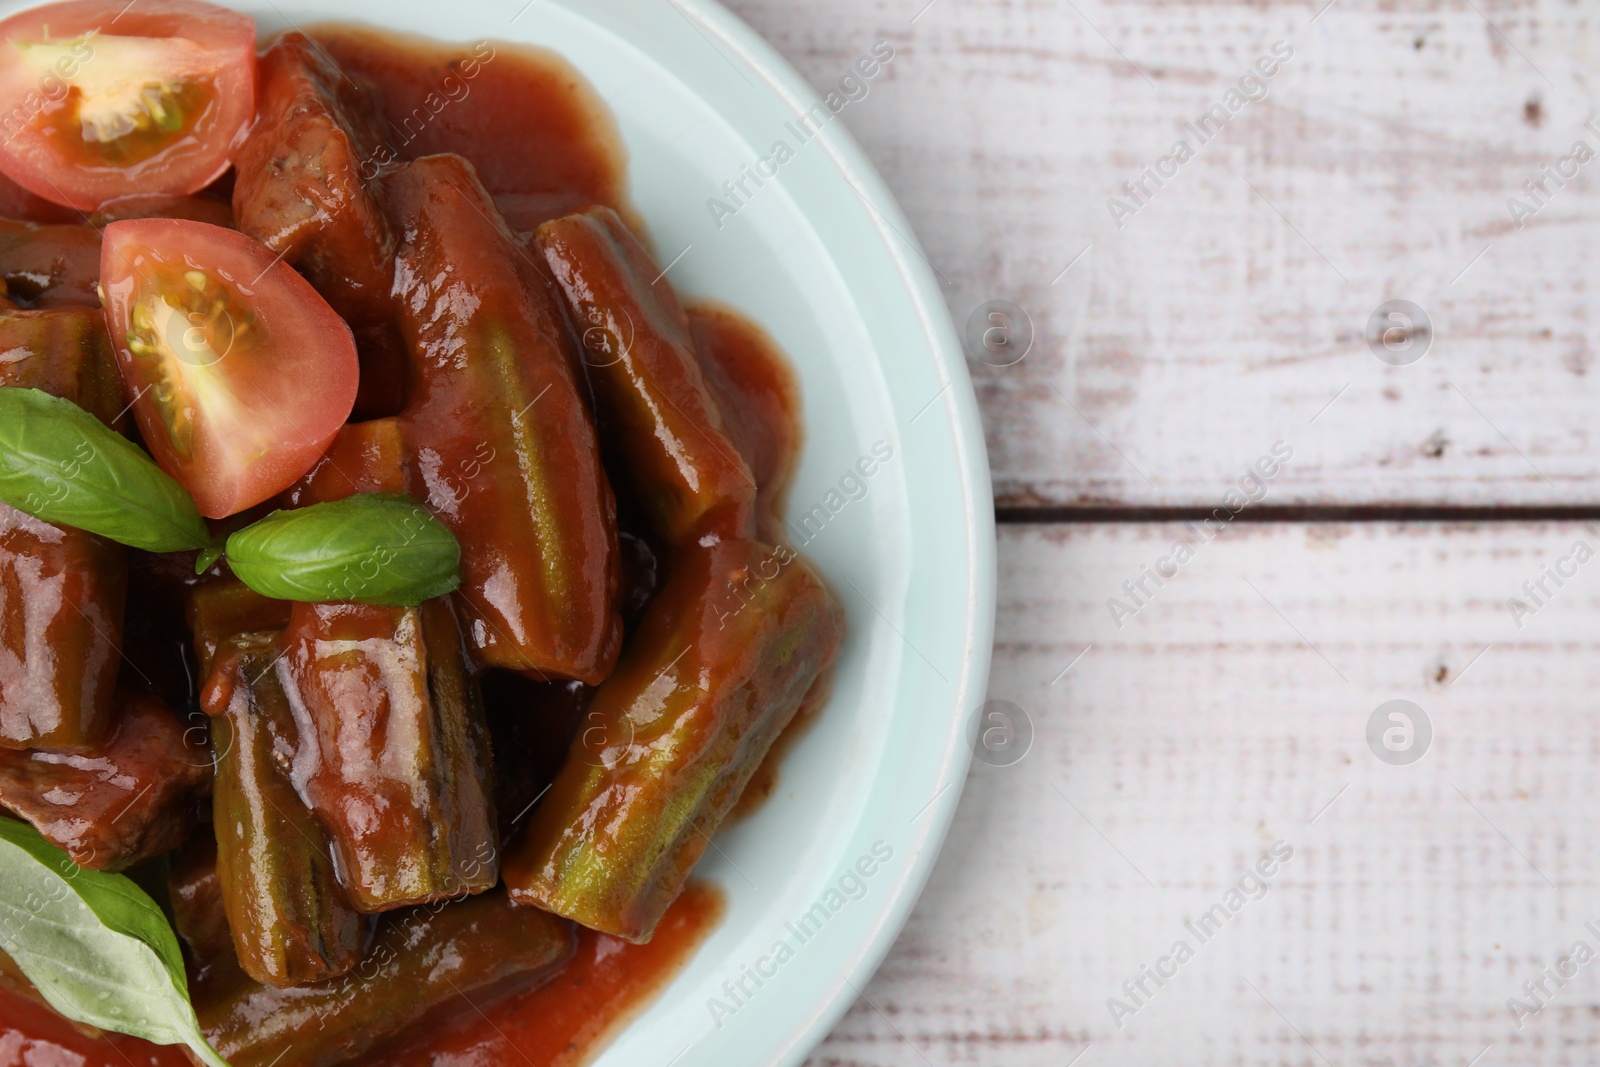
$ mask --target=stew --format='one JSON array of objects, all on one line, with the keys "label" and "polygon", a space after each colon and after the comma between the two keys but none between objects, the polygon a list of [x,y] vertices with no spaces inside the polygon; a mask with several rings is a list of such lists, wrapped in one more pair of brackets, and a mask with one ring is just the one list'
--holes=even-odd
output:
[{"label": "stew", "polygon": [[0,21],[0,91],[14,107],[0,122],[0,457],[0,808],[35,828],[69,900],[78,868],[103,872],[160,930],[139,936],[165,960],[196,1029],[170,1046],[50,1009],[60,979],[30,966],[26,930],[0,927],[0,1063],[309,1065],[505,1063],[507,1043],[537,1067],[577,1067],[667,982],[721,915],[721,893],[691,875],[717,828],[773,790],[783,735],[824,700],[844,617],[825,580],[785,539],[781,503],[800,440],[797,391],[784,359],[760,328],[724,306],[682,304],[628,203],[616,125],[582,77],[558,55],[494,41],[447,45],[343,24],[258,39],[251,19],[198,0],[144,0],[138,5],[67,0]]}]

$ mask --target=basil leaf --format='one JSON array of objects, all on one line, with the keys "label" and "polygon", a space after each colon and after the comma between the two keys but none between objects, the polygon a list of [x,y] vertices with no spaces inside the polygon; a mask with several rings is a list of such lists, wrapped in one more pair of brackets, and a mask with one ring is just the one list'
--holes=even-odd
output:
[{"label": "basil leaf", "polygon": [[234,575],[255,591],[273,599],[309,602],[347,602],[391,606],[413,606],[459,587],[460,547],[453,534],[429,512],[407,497],[385,494],[366,494],[290,511],[278,511],[228,537],[225,553]]},{"label": "basil leaf", "polygon": [[46,841],[30,825],[0,816],[0,945],[58,1013],[73,1020],[166,1045],[185,1045],[211,1067],[228,1067],[202,1034],[188,995],[178,940],[157,904],[126,876],[77,868],[62,850]]},{"label": "basil leaf", "polygon": [[194,573],[198,576],[211,569],[224,554],[224,544],[216,543],[200,551],[197,555]]},{"label": "basil leaf", "polygon": [[138,447],[71,402],[34,389],[0,387],[0,500],[42,521],[81,529],[151,553],[203,549],[212,539],[194,503],[182,486],[164,472]]}]

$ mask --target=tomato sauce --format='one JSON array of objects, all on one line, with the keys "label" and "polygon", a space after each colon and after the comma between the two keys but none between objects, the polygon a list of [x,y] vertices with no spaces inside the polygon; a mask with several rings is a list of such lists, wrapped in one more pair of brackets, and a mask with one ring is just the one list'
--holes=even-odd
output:
[{"label": "tomato sauce", "polygon": [[[520,1061],[540,1067],[580,1067],[649,1002],[650,997],[667,984],[722,915],[724,902],[720,890],[705,882],[691,882],[665,915],[649,944],[637,945],[589,930],[581,930],[575,958],[545,984],[492,1005],[481,1014],[459,1016],[455,1026],[434,1027],[426,1037],[409,1034],[357,1062],[363,1067],[476,1067]],[[521,1055],[513,1059],[507,1051],[514,1048]]]},{"label": "tomato sauce", "polygon": [[99,1038],[88,1036],[48,1008],[9,991],[0,988],[0,1063],[8,1067],[169,1067],[191,1067],[191,1062],[180,1048],[153,1045],[135,1038],[112,1034]]},{"label": "tomato sauce", "polygon": [[469,158],[513,229],[529,233],[538,223],[599,202],[627,215],[622,144],[609,110],[573,67],[553,51],[486,40],[467,45],[444,44],[417,37],[340,24],[323,24],[308,31],[342,67],[369,77],[382,89],[388,138],[375,152],[372,171],[385,163],[452,151]]},{"label": "tomato sauce", "polygon": [[[309,31],[338,62],[376,82],[383,92],[390,138],[378,152],[400,162],[436,152],[457,152],[471,160],[513,230],[528,234],[541,222],[592,203],[607,204],[640,228],[627,202],[623,150],[611,114],[579,73],[557,54],[498,41],[450,45],[342,24],[325,24]],[[723,914],[723,896],[713,885],[693,881],[667,913],[649,944],[637,945],[582,929],[575,958],[543,984],[471,1010],[430,1019],[356,1062],[370,1067],[471,1067],[520,1061],[535,1067],[578,1067],[592,1058],[678,972]],[[762,537],[783,540],[779,505],[800,445],[798,388],[782,353],[761,328],[725,306],[703,303],[689,309],[692,331],[703,355],[707,377],[729,417],[729,432],[761,484]],[[0,1067],[180,1067],[191,1062],[184,1051],[118,1035],[89,1036],[37,1002],[0,988]],[[828,690],[825,675],[750,787],[736,814],[746,816],[776,788],[781,755],[812,721]],[[0,177],[0,214],[49,222],[78,214],[39,200]]]},{"label": "tomato sauce", "polygon": [[85,214],[74,209],[48,201],[29,192],[4,175],[0,173],[0,217],[20,219],[46,224],[78,223],[84,221]]},{"label": "tomato sauce", "polygon": [[[723,898],[716,886],[696,881],[673,903],[649,944],[635,945],[590,930],[581,930],[576,956],[546,983],[501,1000],[480,1013],[466,1008],[445,1020],[436,1020],[355,1062],[366,1067],[467,1067],[514,1062],[506,1050],[517,1049],[520,1060],[535,1067],[577,1067],[586,1062],[672,978],[723,914]],[[120,1035],[91,1038],[54,1013],[15,994],[0,989],[0,1065],[20,1067],[189,1067],[190,1061],[179,1048],[159,1046]]]},{"label": "tomato sauce", "polygon": [[779,788],[783,763],[794,746],[810,732],[832,695],[834,668],[830,667],[815,682],[792,720],[775,741],[724,821],[723,826],[728,827],[755,814]]},{"label": "tomato sauce", "polygon": [[687,308],[691,329],[706,377],[719,398],[730,436],[748,463],[759,487],[760,537],[771,543],[786,540],[781,529],[782,502],[801,442],[798,390],[792,371],[777,345],[761,328],[737,312],[715,301],[702,301]]}]

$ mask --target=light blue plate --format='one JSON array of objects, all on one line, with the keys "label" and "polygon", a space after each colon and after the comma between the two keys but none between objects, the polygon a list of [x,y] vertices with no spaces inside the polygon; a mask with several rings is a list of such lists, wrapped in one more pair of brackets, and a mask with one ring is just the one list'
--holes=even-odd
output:
[{"label": "light blue plate", "polygon": [[[832,114],[804,144],[790,126],[820,98],[793,69],[732,14],[705,0],[407,0],[248,0],[263,32],[337,17],[457,40],[520,39],[556,48],[582,70],[613,109],[629,154],[631,194],[665,263],[681,254],[668,277],[685,296],[720,298],[765,326],[794,361],[803,387],[807,444],[790,496],[791,535],[831,582],[848,610],[850,631],[829,707],[787,758],[778,790],[756,816],[720,835],[698,872],[726,889],[727,916],[683,972],[596,1062],[605,1067],[747,1067],[798,1064],[858,996],[904,923],[928,875],[958,800],[970,756],[965,727],[984,697],[993,626],[995,567],[992,499],[981,428],[964,359],[936,281],[883,182]],[[780,140],[795,154],[731,216],[714,220],[710,197],[734,206],[720,187],[769,155]],[[893,452],[868,478],[850,476],[875,447]],[[515,137],[517,115],[507,114],[506,136]]]}]

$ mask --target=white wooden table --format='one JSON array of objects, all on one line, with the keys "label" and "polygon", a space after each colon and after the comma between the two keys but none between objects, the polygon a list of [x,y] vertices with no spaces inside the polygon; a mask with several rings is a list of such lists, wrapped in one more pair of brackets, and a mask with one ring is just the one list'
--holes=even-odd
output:
[{"label": "white wooden table", "polygon": [[[901,198],[960,324],[989,299],[1012,300],[1032,320],[1033,347],[1011,367],[973,361],[1001,511],[999,622],[991,696],[1021,705],[1036,736],[1014,766],[975,765],[949,843],[907,930],[862,999],[811,1061],[819,1067],[1191,1065],[1592,1064],[1600,1061],[1600,962],[1574,958],[1577,941],[1600,954],[1600,715],[1600,561],[1577,562],[1600,547],[1600,304],[1600,162],[1563,164],[1578,139],[1600,152],[1599,8],[1576,0],[1444,0],[1440,3],[1067,0],[733,0],[733,6],[822,87],[883,38],[897,57],[843,118]],[[1421,760],[1403,765],[1367,732],[1376,708],[1398,698],[1420,707],[1433,732]],[[1294,454],[1212,541],[1191,530],[1277,441]],[[1369,318],[1396,298],[1420,306],[1419,362],[1369,342]],[[1225,95],[1277,41],[1293,54],[1250,90],[1235,113]],[[1184,127],[1215,105],[1229,118],[1204,144]],[[1522,188],[1548,165],[1577,175],[1531,199]],[[1135,199],[1123,189],[1147,164],[1171,175]],[[1129,596],[1145,565],[1177,575]],[[1160,163],[1183,135],[1199,147],[1185,163]],[[1198,547],[1180,567],[1163,561],[1180,538]],[[1290,858],[1249,874],[1274,845]]]}]

